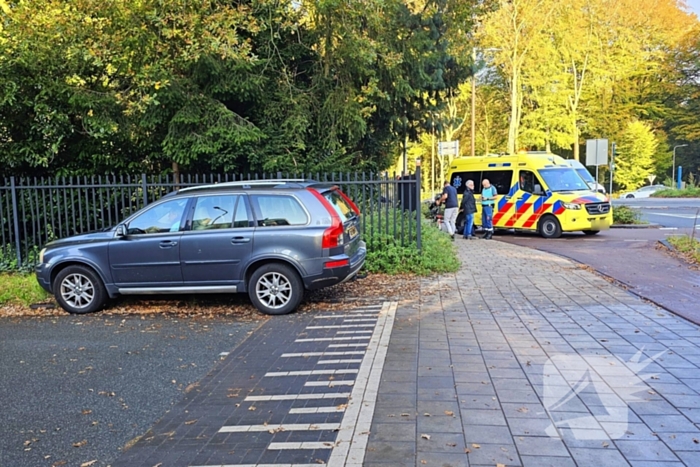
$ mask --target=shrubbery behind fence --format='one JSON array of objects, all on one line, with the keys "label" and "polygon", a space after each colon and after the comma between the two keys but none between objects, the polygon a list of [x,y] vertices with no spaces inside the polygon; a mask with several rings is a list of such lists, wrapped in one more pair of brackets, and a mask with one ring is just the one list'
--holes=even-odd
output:
[{"label": "shrubbery behind fence", "polygon": [[364,236],[390,238],[404,245],[413,243],[420,249],[420,209],[416,209],[420,202],[420,172],[406,176],[347,173],[306,174],[222,175],[181,175],[178,182],[174,176],[106,176],[51,178],[21,178],[11,177],[0,181],[0,270],[31,268],[38,260],[38,254],[43,245],[51,240],[112,227],[149,203],[176,189],[192,186],[244,180],[258,180],[278,178],[304,178],[337,184],[362,210],[362,232]]}]

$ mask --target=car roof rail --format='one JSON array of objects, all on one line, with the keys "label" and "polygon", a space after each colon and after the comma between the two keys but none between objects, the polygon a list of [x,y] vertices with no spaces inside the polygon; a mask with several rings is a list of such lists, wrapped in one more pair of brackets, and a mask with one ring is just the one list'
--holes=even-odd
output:
[{"label": "car roof rail", "polygon": [[301,186],[301,184],[312,183],[318,183],[314,180],[306,179],[265,179],[261,180],[244,180],[203,185],[188,187],[180,189],[178,193],[207,189],[231,187],[275,186],[287,184],[297,184],[297,186]]}]

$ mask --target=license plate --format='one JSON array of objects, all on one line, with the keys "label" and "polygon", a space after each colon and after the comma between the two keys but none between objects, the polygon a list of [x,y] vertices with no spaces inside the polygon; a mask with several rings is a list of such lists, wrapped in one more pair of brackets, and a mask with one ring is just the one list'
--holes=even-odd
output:
[{"label": "license plate", "polygon": [[357,237],[358,233],[359,233],[357,228],[353,225],[348,228],[347,232],[351,240]]}]

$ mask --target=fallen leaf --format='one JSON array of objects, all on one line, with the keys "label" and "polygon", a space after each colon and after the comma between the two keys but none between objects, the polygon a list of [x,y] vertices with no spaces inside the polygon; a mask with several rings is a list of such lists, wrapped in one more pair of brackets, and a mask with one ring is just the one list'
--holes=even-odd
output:
[{"label": "fallen leaf", "polygon": [[609,443],[605,442],[604,443],[603,441],[602,446],[606,448],[609,447]]},{"label": "fallen leaf", "polygon": [[186,425],[190,425],[194,424],[198,421],[197,419],[193,419],[193,420],[186,421],[185,424]]},{"label": "fallen leaf", "polygon": [[89,467],[93,465],[98,461],[96,459],[94,460],[82,463],[80,466],[81,467]]},{"label": "fallen leaf", "polygon": [[92,413],[92,410],[87,409],[83,409],[85,410],[82,410],[82,414],[85,415]]},{"label": "fallen leaf", "polygon": [[251,406],[247,409],[250,411],[255,411],[257,408],[255,406]]},{"label": "fallen leaf", "polygon": [[424,416],[429,417],[431,416],[431,414],[426,412],[426,413],[423,414]]},{"label": "fallen leaf", "polygon": [[427,434],[421,434],[421,438],[428,440],[432,439],[431,438],[431,436]]},{"label": "fallen leaf", "polygon": [[472,444],[472,447],[476,449],[480,449],[481,446],[478,444]]},{"label": "fallen leaf", "polygon": [[454,412],[452,411],[447,410],[443,412],[446,414],[444,415],[450,416],[454,416]]},{"label": "fallen leaf", "polygon": [[87,444],[87,440],[82,440],[82,441],[74,443],[73,446],[74,447],[78,448],[83,446]]},{"label": "fallen leaf", "polygon": [[471,453],[471,450],[467,448],[465,448],[465,453],[467,454]]}]

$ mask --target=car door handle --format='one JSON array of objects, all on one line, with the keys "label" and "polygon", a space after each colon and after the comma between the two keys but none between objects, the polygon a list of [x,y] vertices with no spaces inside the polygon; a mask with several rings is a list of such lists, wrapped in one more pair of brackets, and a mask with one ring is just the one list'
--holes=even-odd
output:
[{"label": "car door handle", "polygon": [[239,244],[251,242],[249,237],[245,237],[239,236],[238,237],[234,237],[231,239],[231,243],[234,244]]},{"label": "car door handle", "polygon": [[161,249],[165,249],[173,247],[177,245],[178,243],[177,241],[165,240],[166,241],[161,241],[160,244],[159,243]]}]

